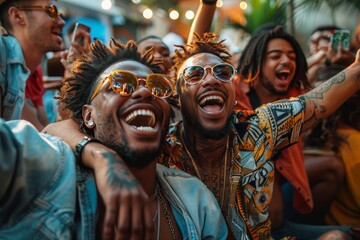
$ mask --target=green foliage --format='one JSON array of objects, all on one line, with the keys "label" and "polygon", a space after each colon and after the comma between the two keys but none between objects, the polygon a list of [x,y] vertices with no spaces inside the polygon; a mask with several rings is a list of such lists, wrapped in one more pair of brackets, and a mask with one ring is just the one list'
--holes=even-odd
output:
[{"label": "green foliage", "polygon": [[248,8],[245,12],[246,24],[242,25],[234,23],[230,23],[229,26],[242,29],[246,32],[251,34],[256,28],[263,24],[271,22],[279,24],[286,24],[286,4],[283,3],[283,1],[275,0],[248,0]]},{"label": "green foliage", "polygon": [[[355,14],[358,11],[360,11],[360,0],[300,0],[302,1],[298,1],[295,7],[296,11],[296,15],[301,16],[310,12],[317,12],[320,14],[325,14],[330,15],[333,24],[336,25],[337,23],[335,12],[336,10],[337,9],[341,7],[349,10]],[[322,9],[321,13],[319,12],[320,8]],[[327,7],[328,13],[325,12]]]}]

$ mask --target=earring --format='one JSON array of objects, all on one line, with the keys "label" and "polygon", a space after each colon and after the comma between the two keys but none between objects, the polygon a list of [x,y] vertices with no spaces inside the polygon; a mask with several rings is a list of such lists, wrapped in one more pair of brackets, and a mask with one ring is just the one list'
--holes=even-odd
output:
[{"label": "earring", "polygon": [[238,103],[238,101],[236,101],[235,100],[234,105],[237,105]]},{"label": "earring", "polygon": [[89,120],[88,123],[89,126],[93,126],[94,124],[93,120]]}]

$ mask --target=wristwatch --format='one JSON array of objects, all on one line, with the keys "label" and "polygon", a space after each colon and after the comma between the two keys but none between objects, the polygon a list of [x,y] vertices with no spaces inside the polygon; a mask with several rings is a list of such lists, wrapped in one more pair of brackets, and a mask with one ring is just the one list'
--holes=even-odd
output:
[{"label": "wristwatch", "polygon": [[217,0],[200,0],[203,4],[208,5],[215,5],[217,2]]},{"label": "wristwatch", "polygon": [[81,140],[79,142],[75,147],[75,151],[74,152],[75,156],[77,159],[78,162],[81,158],[81,154],[84,148],[88,143],[92,142],[96,142],[101,143],[101,141],[95,138],[87,137],[89,136],[83,136],[85,137]]}]

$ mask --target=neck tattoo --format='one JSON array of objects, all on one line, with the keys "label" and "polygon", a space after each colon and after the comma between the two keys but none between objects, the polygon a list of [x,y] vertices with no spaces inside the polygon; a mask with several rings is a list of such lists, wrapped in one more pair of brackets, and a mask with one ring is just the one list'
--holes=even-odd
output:
[{"label": "neck tattoo", "polygon": [[[228,156],[229,144],[230,138],[228,134],[227,139],[226,149],[225,152],[224,159],[223,172],[224,170],[223,177],[223,186],[221,198],[221,208],[223,208],[224,201],[225,197],[226,186],[227,174],[227,166]],[[198,178],[202,181],[204,182],[200,174],[199,168],[198,167],[190,152],[187,147],[185,143],[185,141],[183,141],[183,145],[186,152],[189,157],[194,168]],[[233,155],[233,152],[232,150],[232,154]],[[232,158],[234,157],[232,156]]]}]

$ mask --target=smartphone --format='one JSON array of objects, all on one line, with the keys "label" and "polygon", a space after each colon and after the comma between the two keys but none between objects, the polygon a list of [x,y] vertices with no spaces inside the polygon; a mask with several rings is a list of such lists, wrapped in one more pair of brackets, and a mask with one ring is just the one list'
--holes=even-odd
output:
[{"label": "smartphone", "polygon": [[334,52],[337,52],[338,47],[341,43],[342,48],[345,50],[349,50],[350,44],[350,31],[348,30],[335,30],[333,34],[331,35],[330,40],[331,46]]},{"label": "smartphone", "polygon": [[77,42],[82,45],[83,45],[84,41],[84,37],[82,35],[76,34],[80,31],[78,30],[82,30],[88,33],[90,33],[90,27],[84,24],[77,22],[75,26],[74,30],[72,34],[72,40],[70,41],[75,42]]},{"label": "smartphone", "polygon": [[[84,44],[84,37],[83,35],[78,33],[80,30],[84,31],[88,33],[90,33],[91,28],[88,26],[84,24],[77,22],[76,22],[73,33],[72,34],[71,38],[71,42],[76,42],[82,45]],[[73,54],[69,54],[73,51],[71,44],[68,52],[68,56],[70,56]]]}]

